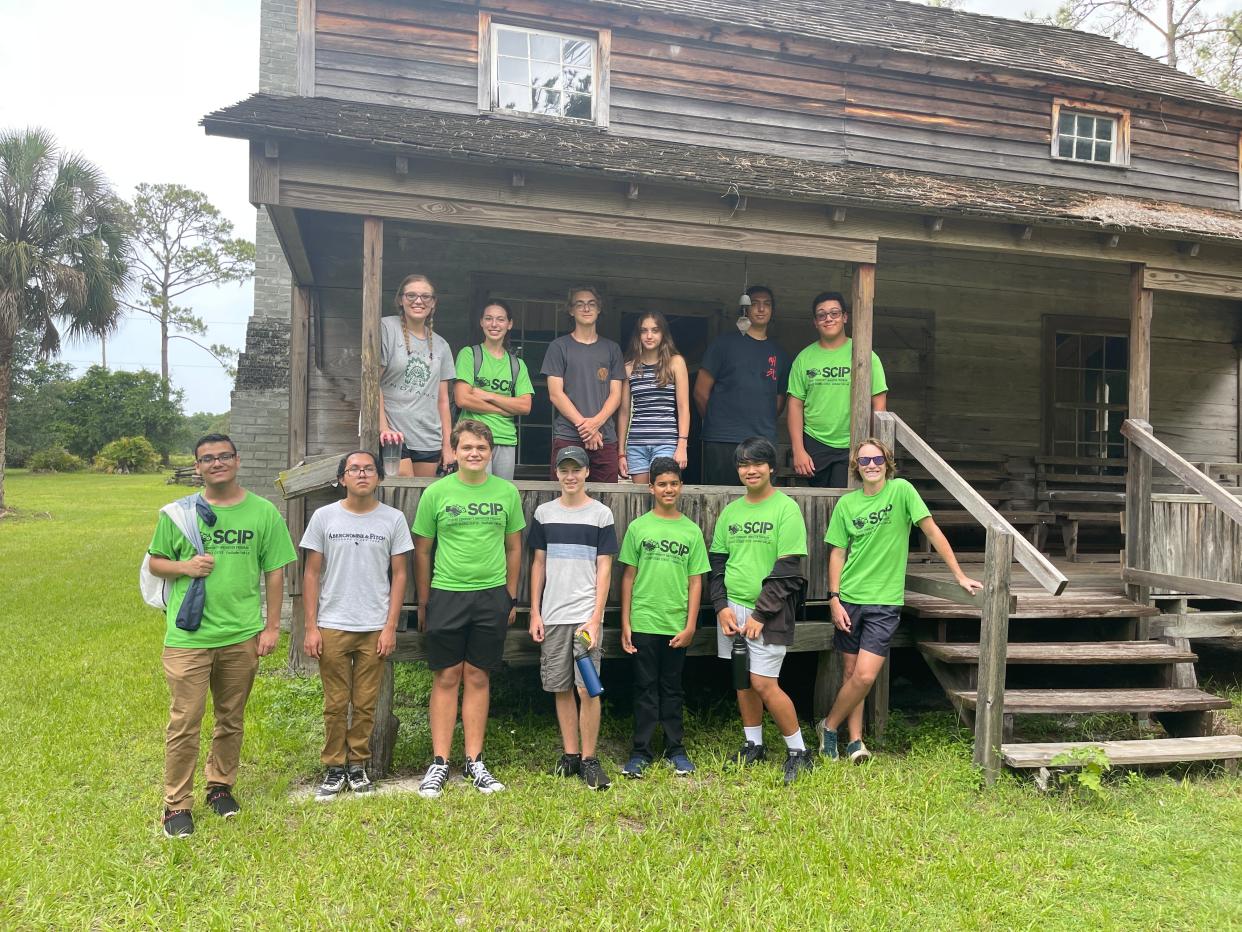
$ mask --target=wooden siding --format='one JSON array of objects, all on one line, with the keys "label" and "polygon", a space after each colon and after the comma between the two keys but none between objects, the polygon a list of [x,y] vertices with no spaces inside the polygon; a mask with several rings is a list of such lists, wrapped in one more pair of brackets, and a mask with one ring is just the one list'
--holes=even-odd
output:
[{"label": "wooden siding", "polygon": [[[1219,125],[1137,108],[1132,115],[1131,165],[1127,168],[1078,164],[1050,158],[1052,95],[927,75],[913,75],[832,60],[842,52],[823,48],[815,59],[744,45],[729,32],[714,42],[701,35],[654,33],[655,23],[611,12],[607,23],[613,26],[610,123],[612,132],[810,158],[955,174],[966,168],[975,177],[1065,185],[1112,194],[1156,197],[1198,204],[1237,208],[1239,197],[1238,132]],[[399,4],[391,0],[319,0],[316,18],[316,93],[322,96],[459,113],[477,113],[478,8],[454,3]],[[547,22],[546,7],[537,0],[508,0],[488,6],[513,16],[524,13]],[[557,9],[565,27],[600,25],[601,13],[565,5]],[[1083,95],[1099,101],[1098,91]]]}]

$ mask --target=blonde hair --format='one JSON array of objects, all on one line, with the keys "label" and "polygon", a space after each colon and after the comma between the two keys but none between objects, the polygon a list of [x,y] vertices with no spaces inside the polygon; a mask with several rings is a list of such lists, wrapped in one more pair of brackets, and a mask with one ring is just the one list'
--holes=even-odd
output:
[{"label": "blonde hair", "polygon": [[[394,305],[400,316],[403,337],[407,355],[411,354],[412,349],[410,344],[403,300],[403,294],[407,285],[412,282],[419,281],[424,283],[433,291],[433,297],[436,290],[434,284],[427,276],[418,273],[408,275],[401,281],[394,298]],[[428,350],[428,362],[434,361],[434,305],[426,319]]]},{"label": "blonde hair", "polygon": [[851,452],[849,460],[849,467],[850,473],[862,478],[858,464],[858,457],[860,449],[867,444],[879,449],[885,458],[885,479],[891,479],[896,475],[897,469],[893,450],[887,444],[875,437],[868,437],[860,442]]}]

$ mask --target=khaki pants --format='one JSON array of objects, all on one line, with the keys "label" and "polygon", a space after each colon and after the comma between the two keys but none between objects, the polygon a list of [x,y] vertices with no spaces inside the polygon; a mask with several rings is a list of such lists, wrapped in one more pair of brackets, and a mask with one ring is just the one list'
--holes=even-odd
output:
[{"label": "khaki pants", "polygon": [[321,628],[322,645],[319,668],[324,694],[325,743],[320,760],[326,767],[368,763],[371,756],[369,744],[385,661],[376,653],[380,632],[353,632]]},{"label": "khaki pants", "polygon": [[258,667],[257,635],[240,643],[216,648],[164,648],[163,663],[171,699],[166,739],[164,807],[171,810],[191,808],[201,729],[208,691],[212,696],[215,724],[205,770],[206,783],[232,787],[236,780],[243,737],[244,711]]}]

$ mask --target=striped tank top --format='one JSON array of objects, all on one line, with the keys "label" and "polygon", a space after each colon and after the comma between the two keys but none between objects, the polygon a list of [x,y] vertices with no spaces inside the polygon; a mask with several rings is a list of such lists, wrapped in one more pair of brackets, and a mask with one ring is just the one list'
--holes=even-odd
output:
[{"label": "striped tank top", "polygon": [[656,367],[636,362],[629,378],[629,384],[632,401],[632,414],[626,444],[646,446],[676,445],[678,438],[677,414],[674,383],[670,381],[668,385],[660,387],[656,378]]}]

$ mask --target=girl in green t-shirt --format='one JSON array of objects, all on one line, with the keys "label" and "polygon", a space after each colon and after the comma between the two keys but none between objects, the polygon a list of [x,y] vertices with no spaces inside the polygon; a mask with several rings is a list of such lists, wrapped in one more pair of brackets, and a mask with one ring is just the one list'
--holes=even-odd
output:
[{"label": "girl in green t-shirt", "polygon": [[820,723],[820,752],[825,758],[838,759],[837,729],[847,721],[850,739],[846,752],[852,762],[861,763],[871,756],[862,740],[863,702],[888,655],[891,639],[898,625],[904,597],[910,528],[917,526],[944,561],[959,585],[970,595],[982,590],[982,584],[964,575],[949,544],[915,488],[905,479],[895,478],[894,454],[881,441],[868,437],[851,454],[850,468],[863,482],[862,488],[847,493],[835,505],[824,540],[831,546],[828,569],[830,613],[835,627],[834,648],[842,653],[845,679],[828,717]]}]

